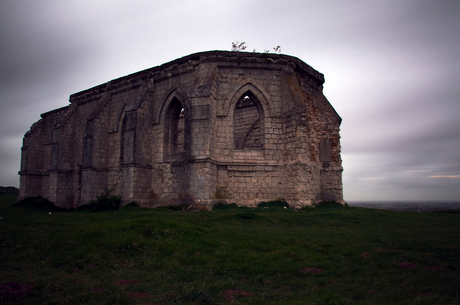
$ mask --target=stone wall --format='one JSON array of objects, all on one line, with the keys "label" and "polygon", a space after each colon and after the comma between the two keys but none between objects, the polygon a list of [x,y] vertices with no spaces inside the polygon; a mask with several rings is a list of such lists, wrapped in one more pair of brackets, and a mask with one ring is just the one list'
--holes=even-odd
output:
[{"label": "stone wall", "polygon": [[304,206],[323,200],[335,200],[343,203],[339,130],[341,119],[321,92],[324,76],[297,58],[286,55],[217,51],[189,55],[166,64],[129,75],[70,96],[70,105],[44,114],[25,136],[22,150],[20,198],[42,195],[62,207],[70,208],[86,203],[109,188],[122,196],[123,204],[134,201],[143,206],[151,207],[184,202],[209,206],[219,201],[254,206],[259,202],[283,198],[294,206]]}]

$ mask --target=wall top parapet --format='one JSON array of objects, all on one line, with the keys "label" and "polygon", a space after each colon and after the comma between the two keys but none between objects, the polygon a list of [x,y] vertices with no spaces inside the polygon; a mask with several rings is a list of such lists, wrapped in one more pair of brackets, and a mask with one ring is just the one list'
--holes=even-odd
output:
[{"label": "wall top parapet", "polygon": [[70,100],[71,103],[81,100],[86,100],[92,96],[96,97],[109,90],[128,85],[141,82],[148,79],[163,78],[165,73],[175,74],[174,71],[179,70],[189,71],[195,66],[202,63],[221,62],[221,63],[232,64],[246,68],[260,64],[268,65],[289,66],[298,72],[307,74],[315,80],[321,86],[324,82],[324,75],[313,68],[298,58],[293,56],[283,54],[261,53],[252,52],[220,51],[208,51],[191,54],[160,65],[112,80],[105,83],[71,95]]}]

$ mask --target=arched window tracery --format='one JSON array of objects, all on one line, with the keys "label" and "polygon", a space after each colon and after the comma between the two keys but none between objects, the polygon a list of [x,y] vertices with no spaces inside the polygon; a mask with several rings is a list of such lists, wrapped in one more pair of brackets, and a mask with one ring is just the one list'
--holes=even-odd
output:
[{"label": "arched window tracery", "polygon": [[234,145],[237,150],[263,150],[263,112],[255,96],[251,92],[247,92],[242,95],[235,105],[234,114]]},{"label": "arched window tracery", "polygon": [[174,97],[169,105],[168,109],[166,113],[165,136],[165,157],[174,156],[179,156],[185,154],[186,150],[186,117],[187,115],[185,106],[175,97]]}]

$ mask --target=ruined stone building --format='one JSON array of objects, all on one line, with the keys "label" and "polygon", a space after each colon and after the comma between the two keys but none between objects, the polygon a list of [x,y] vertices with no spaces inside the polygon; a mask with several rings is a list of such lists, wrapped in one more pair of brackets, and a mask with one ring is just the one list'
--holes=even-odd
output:
[{"label": "ruined stone building", "polygon": [[259,202],[284,198],[292,206],[304,206],[324,200],[343,201],[339,127],[342,120],[322,93],[324,76],[297,58],[280,54],[216,51],[209,51],[186,56],[162,65],[129,75],[72,95],[68,106],[45,113],[41,117],[24,136],[20,177],[20,199],[40,195],[61,207],[69,208],[84,204],[109,188],[122,197],[123,204],[134,201],[140,205],[150,207],[186,202],[209,207],[218,200],[252,207]]}]

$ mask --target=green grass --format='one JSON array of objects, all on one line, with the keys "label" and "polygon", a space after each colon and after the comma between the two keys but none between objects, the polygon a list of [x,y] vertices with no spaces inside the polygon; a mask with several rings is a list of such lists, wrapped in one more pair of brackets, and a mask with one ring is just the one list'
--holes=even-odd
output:
[{"label": "green grass", "polygon": [[56,212],[13,206],[16,197],[0,195],[0,224],[0,303],[11,304],[279,304],[460,304],[460,214],[450,214],[398,212],[372,209],[327,207],[297,211],[273,207],[252,209],[246,208],[221,209],[209,212],[184,212],[165,208],[147,209],[130,207],[115,211],[92,213],[86,211]]}]

